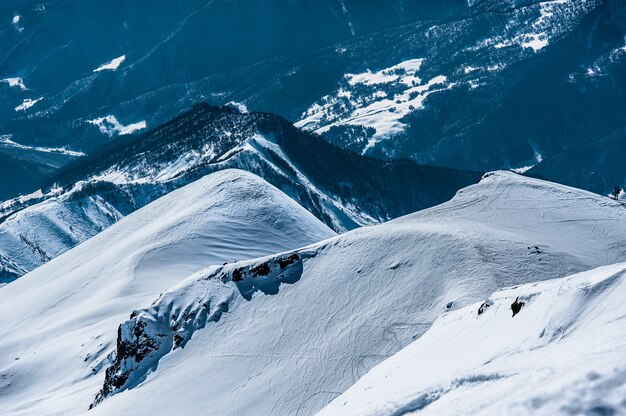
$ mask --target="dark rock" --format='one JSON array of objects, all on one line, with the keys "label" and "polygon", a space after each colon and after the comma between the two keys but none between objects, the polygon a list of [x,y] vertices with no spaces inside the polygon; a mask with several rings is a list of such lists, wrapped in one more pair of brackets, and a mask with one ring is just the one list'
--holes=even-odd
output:
[{"label": "dark rock", "polygon": [[524,302],[519,300],[519,298],[515,298],[517,299],[511,304],[512,315],[513,317],[520,312],[521,308],[526,304]]}]

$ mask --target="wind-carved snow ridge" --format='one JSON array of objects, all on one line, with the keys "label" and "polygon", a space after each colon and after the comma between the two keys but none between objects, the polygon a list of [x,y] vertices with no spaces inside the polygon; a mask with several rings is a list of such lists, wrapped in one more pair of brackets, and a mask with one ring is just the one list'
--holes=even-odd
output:
[{"label": "wind-carved snow ridge", "polygon": [[218,267],[210,267],[197,273],[176,287],[162,295],[147,309],[134,311],[129,319],[118,327],[117,347],[112,365],[107,368],[104,385],[94,400],[92,407],[98,404],[108,397],[124,390],[134,387],[144,380],[147,374],[156,368],[159,360],[165,355],[178,348],[184,348],[186,343],[191,339],[195,331],[204,328],[208,323],[220,321],[223,313],[227,312],[244,300],[253,302],[253,295],[258,292],[268,295],[278,294],[280,286],[284,284],[295,284],[300,278],[303,271],[303,259],[312,256],[314,251],[303,250],[257,260],[235,263]]},{"label": "wind-carved snow ridge", "polygon": [[9,85],[9,87],[12,87],[19,88],[23,91],[26,91],[27,89],[22,78],[20,77],[10,77],[8,78],[2,79],[1,78],[0,83],[5,83]]},{"label": "wind-carved snow ridge", "polygon": [[365,148],[364,153],[385,138],[401,132],[407,127],[401,122],[402,118],[413,111],[423,108],[423,103],[430,94],[452,88],[455,84],[447,82],[447,77],[442,75],[432,77],[425,84],[417,74],[423,63],[423,59],[412,59],[379,71],[345,75],[335,93],[324,97],[317,103],[313,104],[302,116],[295,126],[322,134],[337,126],[344,125],[361,126],[374,132]]},{"label": "wind-carved snow ridge", "polygon": [[122,56],[115,58],[108,62],[103,64],[97,68],[92,71],[95,73],[103,71],[116,71],[119,67],[125,60],[126,59],[126,55],[122,55]]},{"label": "wind-carved snow ridge", "polygon": [[14,108],[16,112],[22,111],[25,111],[29,109],[35,105],[43,99],[43,97],[39,97],[41,98],[33,99],[24,99],[22,103]]},{"label": "wind-carved snow ridge", "polygon": [[60,148],[56,148],[35,146],[30,146],[24,145],[17,143],[12,140],[10,135],[0,136],[0,147],[5,147],[26,150],[33,150],[38,152],[51,153],[55,153],[64,154],[69,156],[78,157],[85,156],[85,153],[65,148],[65,147]]},{"label": "wind-carved snow ridge", "polygon": [[147,124],[145,120],[127,125],[124,125],[119,122],[115,116],[111,115],[105,116],[86,121],[88,123],[98,127],[101,133],[105,134],[111,137],[118,135],[129,135],[146,128]]}]

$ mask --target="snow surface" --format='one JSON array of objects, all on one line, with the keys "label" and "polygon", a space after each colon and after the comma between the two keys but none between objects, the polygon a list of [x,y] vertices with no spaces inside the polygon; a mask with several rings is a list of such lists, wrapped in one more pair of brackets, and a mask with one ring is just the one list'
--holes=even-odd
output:
[{"label": "snow surface", "polygon": [[27,90],[27,89],[22,78],[18,77],[11,77],[13,78],[9,78],[1,79],[0,82],[6,83],[11,87],[15,87],[19,88],[23,91]]},{"label": "snow surface", "polygon": [[17,112],[21,111],[25,111],[29,109],[35,105],[43,99],[43,97],[39,97],[41,98],[33,99],[29,99],[31,98],[25,99],[23,101],[21,105],[16,106],[14,110]]},{"label": "snow surface", "polygon": [[19,15],[14,15],[12,19],[11,18],[11,22],[16,30],[21,33],[24,29],[24,27],[20,24],[22,20],[21,16]]},{"label": "snow surface", "polygon": [[123,55],[122,56],[115,58],[108,62],[103,64],[97,68],[93,70],[94,73],[104,71],[116,71],[123,62],[125,61],[126,57],[127,56]]},{"label": "snow surface", "polygon": [[455,85],[448,82],[447,77],[443,75],[433,76],[425,84],[417,74],[423,63],[423,59],[411,59],[375,72],[368,70],[362,73],[345,75],[335,93],[324,97],[305,111],[295,126],[320,133],[324,133],[334,127],[344,125],[362,126],[375,131],[364,151],[365,152],[385,138],[404,131],[406,125],[401,121],[406,115],[423,107],[423,103],[430,94],[450,89]]},{"label": "snow surface", "polygon": [[291,249],[336,235],[330,229],[280,191],[258,177],[243,171],[225,170],[208,176],[177,190],[129,215],[100,234],[16,281],[0,288],[0,352],[0,414],[44,415],[81,413],[86,410],[102,383],[103,370],[109,363],[108,354],[114,350],[117,326],[136,308],[148,305],[161,292],[202,267]]},{"label": "snow surface", "polygon": [[[123,358],[120,375],[129,370],[130,388],[103,400],[90,414],[103,415],[130,413],[137,415],[170,414],[312,414],[333,400],[376,365],[420,337],[443,312],[484,300],[493,291],[506,286],[559,277],[594,267],[626,260],[626,211],[620,203],[583,191],[520,176],[508,171],[487,175],[479,184],[462,190],[448,203],[380,225],[359,229],[295,252],[204,269],[159,297],[150,307],[136,312],[123,325],[121,340],[159,338],[143,362],[139,363],[131,356]],[[295,254],[298,260],[283,270],[276,265]]]},{"label": "snow surface", "polygon": [[[75,200],[74,193],[67,195],[48,199],[38,204],[35,209],[22,210],[4,219],[0,225],[0,282],[7,282],[33,269],[65,252],[70,248],[84,241],[112,225],[123,217],[115,208],[99,197],[86,198],[81,201]],[[42,197],[40,191],[30,196],[21,197],[25,199]]]},{"label": "snow surface", "polygon": [[55,153],[64,154],[69,156],[78,157],[85,156],[85,153],[65,148],[57,148],[34,146],[30,146],[24,145],[17,143],[12,140],[10,135],[0,136],[0,147],[4,147],[20,149],[25,150],[31,150],[39,152],[50,153]]},{"label": "snow surface", "polygon": [[[410,414],[487,415],[501,414],[520,415],[553,415],[560,414],[609,415],[626,413],[626,326],[622,323],[626,312],[626,264],[621,263],[564,278],[521,286],[496,292],[483,303],[478,303],[440,317],[424,336],[373,369],[321,412],[319,416],[342,415],[406,415]],[[514,302],[525,303],[514,317],[512,312]],[[477,314],[482,305],[484,313]]]},{"label": "snow surface", "polygon": [[484,40],[477,48],[492,46],[497,49],[513,46],[520,46],[525,49],[531,49],[536,53],[549,45],[551,41],[558,38],[577,22],[588,12],[597,6],[597,2],[591,1],[553,0],[535,3],[519,8],[515,14],[515,19],[528,13],[535,17],[521,30],[517,33],[509,33]]},{"label": "snow surface", "polygon": [[[0,290],[0,414],[12,415],[85,413],[105,381],[105,369],[115,361],[117,326],[123,322],[120,337],[164,336],[137,367],[131,355],[122,368],[131,371],[131,388],[104,399],[89,415],[220,414],[312,414],[328,405],[375,366],[422,336],[442,313],[484,301],[492,292],[503,287],[559,277],[626,260],[626,210],[622,204],[591,193],[506,172],[489,173],[479,184],[461,190],[450,202],[377,226],[363,228],[293,252],[233,263],[235,259],[281,251],[333,235],[330,231],[287,197],[251,174],[228,171],[211,175],[135,212],[99,235]],[[532,301],[515,319],[532,310]]]},{"label": "snow surface", "polygon": [[120,123],[115,116],[111,115],[105,116],[86,121],[88,123],[97,126],[101,133],[105,134],[111,137],[118,135],[127,135],[132,134],[147,127],[146,120],[126,125]]}]

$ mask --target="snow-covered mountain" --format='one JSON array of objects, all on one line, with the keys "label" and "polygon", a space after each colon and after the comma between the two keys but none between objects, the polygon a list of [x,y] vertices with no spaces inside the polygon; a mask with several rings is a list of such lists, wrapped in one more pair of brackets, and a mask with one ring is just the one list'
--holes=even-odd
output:
[{"label": "snow-covered mountain", "polygon": [[[94,414],[170,412],[232,414],[312,414],[359,379],[367,370],[423,334],[440,314],[482,300],[501,287],[557,277],[626,259],[626,211],[621,204],[582,191],[524,178],[509,172],[497,172],[461,192],[448,203],[377,226],[356,230],[311,247],[277,256],[204,269],[157,299],[150,307],[136,312],[119,328],[117,356],[107,373]],[[208,373],[214,376],[201,390],[208,400],[199,399],[192,386],[201,383]],[[149,399],[175,393],[178,400],[165,404]],[[131,404],[139,397],[148,403],[138,407]]]},{"label": "snow-covered mountain", "polygon": [[[31,162],[37,156],[41,172],[34,183],[24,183],[22,188],[0,184],[0,197],[34,191],[53,164],[48,160],[49,154],[35,149],[63,148],[87,153],[116,138],[159,125],[200,100],[222,105],[232,101],[244,103],[249,109],[277,113],[307,129],[322,132],[330,143],[383,158],[409,157],[418,162],[471,170],[538,167],[544,177],[603,193],[626,181],[624,173],[603,162],[607,155],[623,153],[625,117],[626,9],[622,0],[565,0],[399,1],[325,0],[321,1],[237,0],[170,2],[159,1],[147,8],[118,0],[103,5],[96,1],[3,2],[0,18],[0,70],[0,135],[9,135],[12,141],[33,150],[12,157]],[[595,167],[593,172],[576,167],[587,162]],[[65,162],[78,156],[64,155]]]},{"label": "snow-covered mountain", "polygon": [[623,327],[626,268],[626,69],[626,0],[115,0],[0,0],[0,416],[220,415],[554,415],[626,415],[626,331]]},{"label": "snow-covered mountain", "polygon": [[[115,329],[135,308],[146,306],[163,291],[176,284],[188,275],[210,264],[220,264],[292,249],[333,236],[334,232],[280,191],[261,179],[249,173],[236,170],[226,170],[208,176],[171,193],[128,216],[90,240],[41,267],[19,280],[0,288],[0,308],[4,316],[0,323],[0,414],[65,414],[70,407],[74,413],[87,409],[102,382],[102,372],[110,363],[110,354],[115,348]],[[51,400],[45,404],[36,402],[46,397]]]},{"label": "snow-covered mountain", "polygon": [[626,377],[626,329],[622,321],[626,313],[623,300],[626,295],[626,263],[604,267],[565,278],[525,285],[496,292],[484,301],[444,315],[418,340],[374,368],[322,411],[318,415],[455,415],[473,414],[480,415],[506,414],[517,415],[614,415],[626,413]]},{"label": "snow-covered mountain", "polygon": [[301,132],[280,117],[259,113],[243,113],[231,107],[219,108],[201,104],[189,111],[144,135],[117,140],[115,146],[110,146],[67,167],[49,181],[50,185],[33,194],[7,201],[0,205],[0,282],[13,280],[106,228],[127,214],[165,194],[212,172],[230,168],[239,168],[255,173],[282,190],[332,228],[341,231],[390,219],[443,202],[452,197],[458,189],[478,181],[480,174],[418,165],[409,161],[384,162],[361,156],[333,146],[316,136]]},{"label": "snow-covered mountain", "polygon": [[[207,257],[204,265],[214,265],[199,271],[157,297],[163,286],[138,294],[131,288],[147,289],[124,273],[111,270],[111,264],[121,268],[133,257],[132,241],[118,249],[129,257],[111,261],[109,252],[102,252],[102,239],[132,231],[125,226],[132,218],[143,218],[143,208],[92,239],[1,289],[0,312],[8,318],[0,324],[3,351],[9,351],[0,363],[6,381],[0,407],[4,414],[52,413],[81,414],[94,402],[98,404],[88,414],[192,414],[197,412],[223,414],[310,414],[322,409],[376,365],[422,336],[441,314],[484,300],[494,291],[507,286],[564,276],[626,259],[626,211],[622,204],[590,193],[505,172],[496,172],[458,193],[450,202],[380,225],[362,228],[305,248],[250,260],[224,263]],[[38,383],[27,383],[29,375],[36,367]],[[57,272],[57,267],[66,264],[76,272]],[[87,270],[91,263],[101,268],[97,275]],[[230,211],[238,211],[237,202],[228,204]],[[166,200],[185,201],[172,194]],[[176,259],[176,255],[156,257]]]}]

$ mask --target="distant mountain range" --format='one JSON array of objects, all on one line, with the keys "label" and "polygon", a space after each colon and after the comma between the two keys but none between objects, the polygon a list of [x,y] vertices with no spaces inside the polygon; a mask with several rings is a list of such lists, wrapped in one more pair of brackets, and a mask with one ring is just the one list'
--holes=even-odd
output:
[{"label": "distant mountain range", "polygon": [[626,118],[626,6],[621,0],[500,0],[407,2],[398,0],[375,1],[197,0],[185,2],[158,2],[150,7],[116,0],[109,3],[61,1],[5,2],[0,8],[0,44],[4,45],[0,57],[0,134],[23,146],[39,149],[20,149],[0,144],[0,151],[14,163],[37,164],[27,181],[0,186],[0,198],[35,190],[53,171],[77,155],[41,149],[59,149],[89,153],[123,135],[158,126],[201,100],[220,105],[235,101],[253,110],[275,113],[341,147],[383,159],[409,158],[420,163],[478,171],[513,168],[601,193],[626,182],[626,176],[613,155],[624,154]]}]

